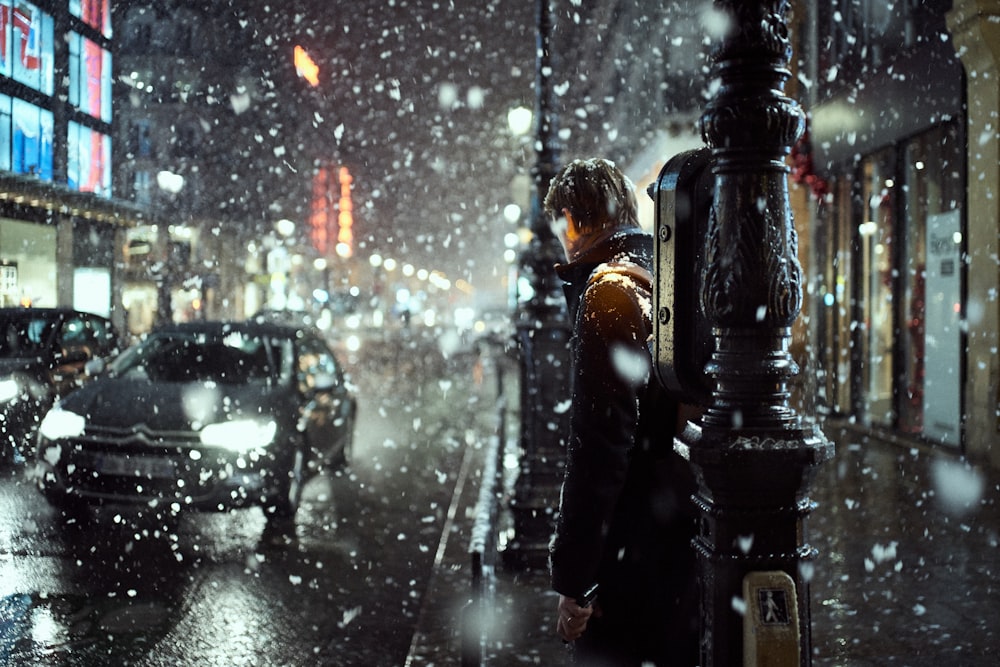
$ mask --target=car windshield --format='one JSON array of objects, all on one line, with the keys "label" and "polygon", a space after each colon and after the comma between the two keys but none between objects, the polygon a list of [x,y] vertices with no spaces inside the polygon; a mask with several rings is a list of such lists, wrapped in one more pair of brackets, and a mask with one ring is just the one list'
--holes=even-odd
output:
[{"label": "car windshield", "polygon": [[280,341],[234,333],[216,336],[201,334],[171,333],[153,334],[140,344],[123,354],[112,366],[116,376],[162,382],[215,382],[223,384],[243,384],[276,380],[287,373],[282,373],[283,350],[286,346]]},{"label": "car windshield", "polygon": [[7,317],[0,320],[0,332],[4,332],[0,340],[0,358],[10,358],[40,355],[46,349],[51,336],[51,332],[55,324],[54,320],[29,316]]}]

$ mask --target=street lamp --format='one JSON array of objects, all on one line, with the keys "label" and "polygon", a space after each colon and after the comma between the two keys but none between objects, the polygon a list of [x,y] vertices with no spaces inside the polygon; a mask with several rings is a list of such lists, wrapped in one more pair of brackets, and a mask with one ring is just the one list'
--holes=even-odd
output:
[{"label": "street lamp", "polygon": [[[519,470],[510,506],[513,518],[513,536],[502,555],[509,564],[536,567],[546,566],[564,459],[564,436],[568,429],[568,411],[556,408],[569,399],[569,325],[561,282],[555,272],[555,264],[564,259],[563,250],[544,213],[543,204],[550,182],[557,170],[558,152],[552,83],[553,65],[550,47],[551,23],[549,0],[537,0],[536,111],[533,115],[536,132],[536,161],[532,173],[534,180],[529,223],[531,236],[518,261],[518,275],[527,283],[526,298],[518,302],[515,323],[520,360],[520,388],[521,422]],[[507,117],[512,130],[522,127],[527,114],[516,109]]]},{"label": "street lamp", "polygon": [[533,112],[528,108],[523,106],[519,106],[509,110],[507,116],[508,126],[514,136],[521,136],[525,135],[530,131],[533,120]]},{"label": "street lamp", "polygon": [[183,176],[169,171],[163,170],[158,172],[156,178],[158,187],[163,190],[172,194],[179,194],[185,185],[185,180]]},{"label": "street lamp", "polygon": [[294,221],[287,219],[280,219],[275,224],[275,228],[279,235],[285,239],[289,238],[296,232],[296,224]]},{"label": "street lamp", "polygon": [[[742,664],[811,665],[809,581],[816,552],[806,541],[804,523],[813,506],[808,493],[817,466],[833,456],[833,446],[813,423],[805,421],[790,405],[789,381],[799,371],[788,350],[792,326],[801,309],[803,280],[788,195],[786,159],[804,124],[801,108],[783,94],[791,51],[785,16],[788,0],[715,0],[726,33],[713,54],[711,74],[714,93],[702,117],[702,133],[711,149],[714,189],[700,280],[700,302],[713,333],[714,351],[705,369],[712,383],[710,402],[699,421],[684,432],[678,450],[688,455],[699,484],[694,503],[701,516],[695,546],[699,558],[701,595],[701,666],[714,667]],[[669,242],[670,228],[659,229],[660,243]]]}]

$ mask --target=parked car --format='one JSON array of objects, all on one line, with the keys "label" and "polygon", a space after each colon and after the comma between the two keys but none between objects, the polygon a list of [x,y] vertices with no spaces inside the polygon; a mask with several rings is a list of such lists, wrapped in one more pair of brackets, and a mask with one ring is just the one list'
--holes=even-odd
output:
[{"label": "parked car", "polygon": [[0,308],[0,452],[2,461],[18,460],[29,450],[39,421],[57,398],[78,387],[86,378],[85,365],[93,359],[107,360],[118,352],[119,339],[110,321],[103,317],[66,308]]},{"label": "parked car", "polygon": [[63,398],[45,417],[39,429],[34,479],[51,504],[76,512],[99,503],[137,503],[181,509],[218,510],[261,505],[269,518],[294,518],[306,480],[326,466],[344,465],[351,455],[357,406],[354,392],[333,353],[318,333],[308,328],[264,322],[202,322],[172,325],[155,331],[118,357],[99,378]]}]

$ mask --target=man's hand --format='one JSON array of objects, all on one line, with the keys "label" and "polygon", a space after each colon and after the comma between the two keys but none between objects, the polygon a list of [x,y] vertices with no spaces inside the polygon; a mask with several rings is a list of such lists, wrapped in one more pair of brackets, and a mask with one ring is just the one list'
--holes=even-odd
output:
[{"label": "man's hand", "polygon": [[559,635],[565,641],[570,642],[579,638],[585,630],[589,619],[595,610],[593,606],[582,607],[572,598],[560,594],[558,609],[558,619],[556,628]]}]

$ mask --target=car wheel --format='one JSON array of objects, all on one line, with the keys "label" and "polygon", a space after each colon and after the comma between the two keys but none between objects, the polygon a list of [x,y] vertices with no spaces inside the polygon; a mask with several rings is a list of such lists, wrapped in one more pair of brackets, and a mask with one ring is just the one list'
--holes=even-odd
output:
[{"label": "car wheel", "polygon": [[71,523],[84,524],[89,522],[91,518],[91,511],[89,505],[85,502],[65,494],[57,494],[49,492],[44,492],[44,496],[49,505],[57,512],[57,518],[67,524]]},{"label": "car wheel", "polygon": [[336,468],[347,467],[353,459],[354,441],[354,424],[355,420],[353,414],[347,425],[345,436],[343,442],[343,446],[337,454],[336,453],[330,463]]},{"label": "car wheel", "polygon": [[342,447],[332,458],[331,463],[331,467],[335,469],[348,466],[352,458],[353,448],[353,433],[348,433],[344,438]]},{"label": "car wheel", "polygon": [[342,459],[341,464],[346,467],[353,461],[354,441],[353,419],[352,424],[346,436],[344,446],[341,457]]},{"label": "car wheel", "polygon": [[273,496],[269,499],[266,512],[269,518],[293,519],[300,505],[305,478],[305,457],[302,447],[297,447],[291,465],[288,471],[279,474],[276,491]]}]

